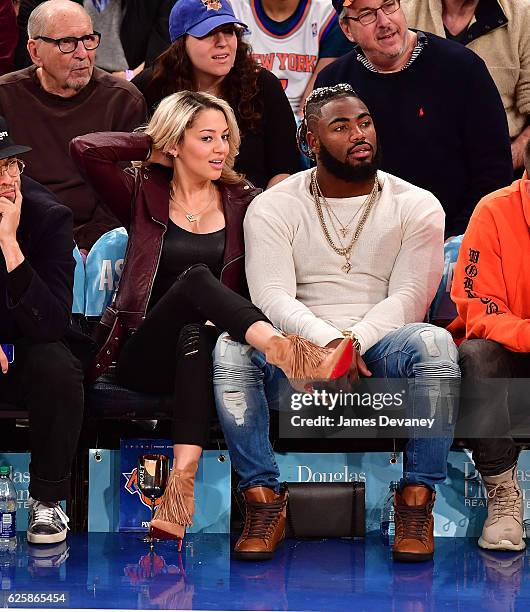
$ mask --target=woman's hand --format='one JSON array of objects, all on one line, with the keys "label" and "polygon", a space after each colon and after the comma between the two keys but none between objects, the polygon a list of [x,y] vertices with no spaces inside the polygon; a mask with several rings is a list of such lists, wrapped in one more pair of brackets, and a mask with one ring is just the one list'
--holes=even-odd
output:
[{"label": "woman's hand", "polygon": [[115,71],[110,74],[116,77],[125,79],[128,81],[130,81],[145,69],[145,62],[142,62],[141,64],[132,70]]}]

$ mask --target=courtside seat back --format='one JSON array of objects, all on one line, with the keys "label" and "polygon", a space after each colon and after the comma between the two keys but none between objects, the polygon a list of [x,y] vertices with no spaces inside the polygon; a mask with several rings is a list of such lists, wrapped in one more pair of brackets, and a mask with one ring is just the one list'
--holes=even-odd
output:
[{"label": "courtside seat back", "polygon": [[111,301],[121,276],[128,238],[125,228],[121,227],[110,231],[100,237],[91,249],[86,261],[86,276],[85,285],[86,289],[85,300],[85,316],[90,317],[101,317],[105,309]]},{"label": "courtside seat back", "polygon": [[85,264],[77,245],[73,249],[73,254],[75,261],[74,281],[73,292],[73,297],[72,314],[76,314],[85,315]]},{"label": "courtside seat back", "polygon": [[454,238],[447,243],[444,248],[444,269],[442,278],[429,312],[429,321],[434,324],[445,328],[457,315],[456,307],[450,296],[451,288],[453,280],[454,270],[462,241],[463,234]]}]

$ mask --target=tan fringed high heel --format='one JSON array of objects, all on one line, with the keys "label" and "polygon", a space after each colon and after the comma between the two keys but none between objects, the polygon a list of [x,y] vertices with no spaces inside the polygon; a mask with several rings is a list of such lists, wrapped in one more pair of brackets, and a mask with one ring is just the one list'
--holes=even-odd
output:
[{"label": "tan fringed high heel", "polygon": [[265,351],[265,355],[268,363],[278,366],[286,375],[295,389],[301,390],[307,390],[307,381],[326,381],[338,379],[346,375],[350,368],[353,357],[353,344],[351,338],[344,338],[336,349],[323,348],[295,334],[288,334],[283,336],[276,336],[271,339]]},{"label": "tan fringed high heel", "polygon": [[192,518],[194,511],[194,483],[198,465],[197,461],[189,464],[182,471],[176,468],[172,470],[166,490],[150,524],[150,536],[162,540],[178,540],[178,551],[180,552],[186,528],[192,525]]}]

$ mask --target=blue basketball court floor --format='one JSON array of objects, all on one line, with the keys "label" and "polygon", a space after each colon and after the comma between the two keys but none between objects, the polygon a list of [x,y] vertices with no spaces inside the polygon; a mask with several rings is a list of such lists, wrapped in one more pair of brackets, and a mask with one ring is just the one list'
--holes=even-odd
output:
[{"label": "blue basketball court floor", "polygon": [[0,607],[72,609],[129,609],[259,611],[288,610],[320,612],[355,611],[429,612],[439,610],[508,612],[514,610],[530,610],[529,553],[494,553],[479,550],[474,539],[460,538],[437,538],[434,562],[415,564],[397,564],[392,562],[390,548],[384,546],[378,536],[369,536],[363,540],[286,541],[271,562],[245,563],[231,557],[230,550],[234,542],[227,535],[205,534],[188,535],[180,556],[173,543],[157,543],[153,551],[135,534],[70,534],[66,543],[47,547],[28,546],[21,532],[15,554],[0,553]]}]

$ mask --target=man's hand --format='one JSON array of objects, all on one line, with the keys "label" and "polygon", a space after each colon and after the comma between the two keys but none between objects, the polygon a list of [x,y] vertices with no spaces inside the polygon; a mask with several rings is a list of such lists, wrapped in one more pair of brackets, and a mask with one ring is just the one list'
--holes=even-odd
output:
[{"label": "man's hand", "polygon": [[[366,365],[363,359],[358,351],[354,349],[352,361],[348,375],[348,381],[352,383],[356,381],[362,376],[370,377],[372,374]],[[339,338],[332,341],[326,345],[326,348],[334,349],[342,342],[343,338]]]},{"label": "man's hand", "polygon": [[367,367],[363,359],[358,351],[354,349],[352,361],[348,375],[348,381],[352,384],[359,380],[360,376],[371,377],[372,375],[371,371]]},{"label": "man's hand", "polygon": [[22,195],[20,191],[20,183],[17,181],[14,186],[15,192],[15,197],[14,201],[6,197],[0,197],[0,248],[4,257],[8,274],[24,261],[24,256],[17,241],[16,235],[20,220],[22,200]]},{"label": "man's hand", "polygon": [[18,180],[14,185],[15,193],[15,198],[14,202],[5,197],[0,197],[0,213],[1,217],[0,222],[0,245],[10,242],[16,241],[16,234],[20,221],[22,197]]},{"label": "man's hand", "polygon": [[524,152],[527,144],[530,139],[530,126],[527,126],[512,143],[511,146],[513,166],[514,170],[524,167]]},{"label": "man's hand", "polygon": [[9,365],[7,357],[4,352],[1,346],[0,347],[0,366],[3,374],[6,374],[8,370]]},{"label": "man's hand", "polygon": [[516,170],[522,167],[524,162],[524,145],[517,140],[512,142],[511,147],[512,157],[513,169]]}]

